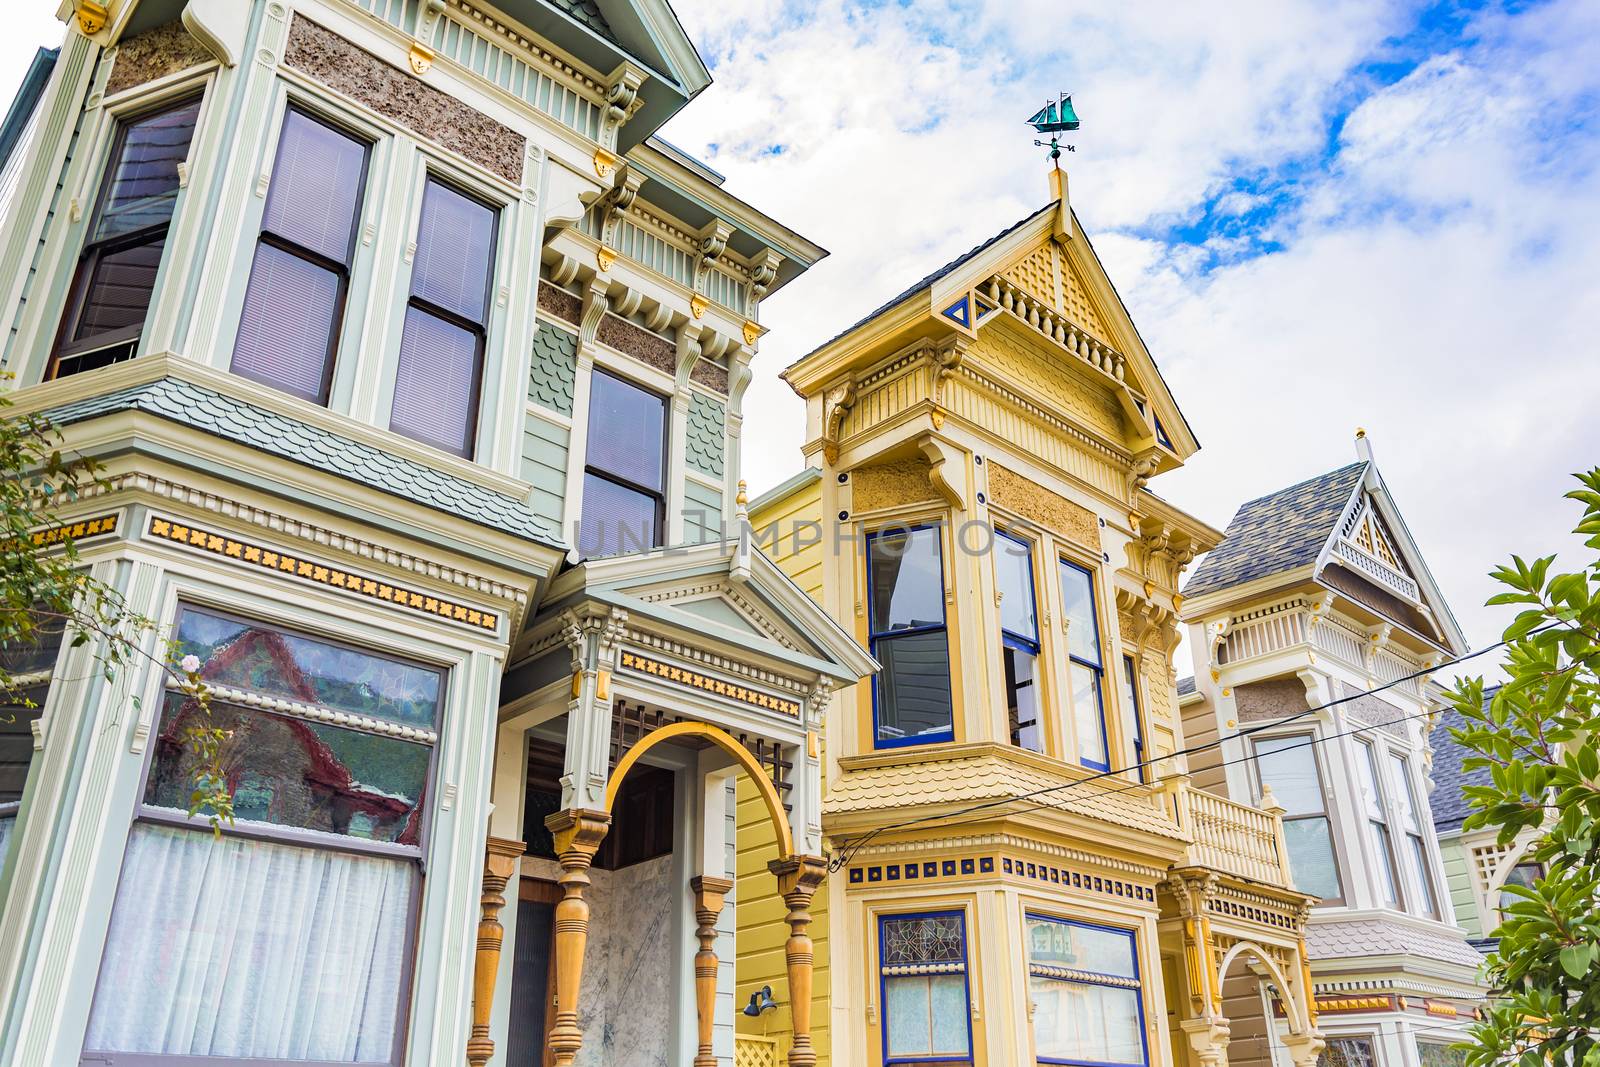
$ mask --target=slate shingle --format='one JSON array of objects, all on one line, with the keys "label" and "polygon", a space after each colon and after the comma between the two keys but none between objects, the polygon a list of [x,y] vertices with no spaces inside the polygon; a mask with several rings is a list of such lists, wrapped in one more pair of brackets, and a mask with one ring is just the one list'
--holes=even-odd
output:
[{"label": "slate shingle", "polygon": [[115,411],[132,410],[144,411],[294,462],[337,473],[355,482],[446,513],[558,549],[567,548],[557,530],[522,501],[334,433],[294,421],[206,388],[169,377],[61,406],[41,414],[58,427],[84,421]]},{"label": "slate shingle", "polygon": [[[1456,741],[1450,731],[1467,725],[1465,720],[1454,707],[1445,707],[1428,738],[1433,750],[1431,774],[1436,786],[1429,799],[1436,829],[1441,832],[1457,831],[1471,811],[1471,806],[1462,793],[1466,785],[1485,785],[1491,782],[1491,773],[1488,767],[1466,772],[1463,768],[1464,761],[1471,753]],[[1485,707],[1498,690],[1498,686],[1484,691]]]},{"label": "slate shingle", "polygon": [[1354,490],[1366,473],[1367,463],[1360,461],[1243,504],[1230,522],[1220,545],[1208,554],[1182,591],[1186,597],[1279,574],[1314,562],[1342,514]]}]

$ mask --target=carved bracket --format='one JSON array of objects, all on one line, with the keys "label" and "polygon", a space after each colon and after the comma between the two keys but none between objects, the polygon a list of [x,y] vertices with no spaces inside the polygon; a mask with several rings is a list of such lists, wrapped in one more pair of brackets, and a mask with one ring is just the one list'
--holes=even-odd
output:
[{"label": "carved bracket", "polygon": [[932,434],[925,434],[917,440],[917,447],[929,464],[928,475],[930,481],[943,499],[953,507],[964,510],[966,506],[964,489],[961,483],[965,468],[955,449]]},{"label": "carved bracket", "polygon": [[857,388],[854,379],[848,379],[829,388],[824,392],[823,407],[822,447],[825,461],[831,466],[837,463],[839,437],[843,420],[856,400]]}]

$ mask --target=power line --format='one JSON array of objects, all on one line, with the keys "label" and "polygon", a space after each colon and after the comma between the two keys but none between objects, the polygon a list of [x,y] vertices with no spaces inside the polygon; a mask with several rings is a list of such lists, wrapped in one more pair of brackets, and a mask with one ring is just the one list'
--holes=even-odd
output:
[{"label": "power line", "polygon": [[[1229,741],[1247,737],[1267,729],[1276,729],[1321,711],[1386,691],[1404,683],[1435,673],[1442,668],[1466,662],[1499,649],[1510,643],[1506,638],[1422,670],[1398,677],[1379,686],[1349,694],[1306,709],[1285,718],[1241,729],[1208,742],[1119,768],[1096,772],[1087,777],[1014,795],[992,799],[952,812],[918,817],[874,828],[857,840],[846,845],[830,863],[830,871],[838,871],[868,843],[882,834],[934,822],[953,825],[942,821],[965,815],[1087,785],[1093,782],[1149,767],[1159,762],[1215,749]],[[1135,783],[1115,790],[1102,790],[1093,796],[1118,793],[1147,784]],[[1523,639],[1560,625],[1551,623],[1529,632]],[[1054,805],[1042,804],[1022,810],[1029,811]],[[1216,766],[1220,767],[1241,761],[1236,758]],[[1425,716],[1403,716],[1398,722]],[[1317,737],[1307,743],[1318,743]]]}]

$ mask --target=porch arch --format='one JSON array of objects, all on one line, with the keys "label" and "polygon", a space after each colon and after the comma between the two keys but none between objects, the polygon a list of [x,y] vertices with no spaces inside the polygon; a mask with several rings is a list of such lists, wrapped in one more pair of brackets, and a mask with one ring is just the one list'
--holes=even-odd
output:
[{"label": "porch arch", "polygon": [[654,730],[628,750],[610,776],[604,797],[604,810],[609,815],[612,811],[621,783],[634,765],[650,750],[660,744],[681,738],[692,737],[711,742],[731,756],[750,777],[764,803],[777,840],[780,861],[788,861],[794,854],[792,834],[783,804],[775,786],[761,765],[746,748],[725,731],[706,723],[694,721],[680,721]]},{"label": "porch arch", "polygon": [[1282,970],[1263,948],[1251,941],[1240,941],[1231,946],[1222,959],[1216,972],[1219,991],[1235,959],[1248,954],[1256,959],[1265,968],[1284,999],[1286,1019],[1292,1033],[1299,1035],[1309,1035],[1315,1028],[1308,999],[1312,995],[1309,989],[1296,990],[1288,981]]}]

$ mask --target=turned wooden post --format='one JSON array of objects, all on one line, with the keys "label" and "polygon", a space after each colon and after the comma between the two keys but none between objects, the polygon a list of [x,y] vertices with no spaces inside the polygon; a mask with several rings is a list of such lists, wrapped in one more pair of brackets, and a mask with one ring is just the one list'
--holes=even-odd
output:
[{"label": "turned wooden post", "polygon": [[793,1034],[788,1059],[789,1067],[814,1067],[818,1058],[811,1041],[811,1021],[814,955],[808,929],[811,922],[810,905],[814,893],[826,875],[827,867],[824,858],[813,856],[797,856],[770,862],[769,868],[778,880],[780,894],[789,910],[786,920],[792,930],[785,946]]},{"label": "turned wooden post", "polygon": [[716,924],[723,909],[726,895],[734,887],[731,880],[709,876],[698,876],[690,880],[690,886],[695,895],[696,934],[700,947],[694,958],[694,970],[698,1032],[698,1050],[693,1062],[694,1067],[718,1067],[718,1061],[713,1051],[713,1036],[718,960],[715,950]]},{"label": "turned wooden post", "polygon": [[549,1046],[554,1055],[554,1067],[572,1067],[582,1043],[582,1031],[578,1023],[580,991],[590,909],[582,894],[590,882],[588,870],[609,826],[610,816],[605,812],[577,809],[551,814],[545,822],[552,833],[562,872],[558,880],[564,895],[555,908],[556,1016],[549,1036]]},{"label": "turned wooden post", "polygon": [[504,891],[515,870],[517,859],[525,850],[524,842],[490,837],[487,843],[483,870],[480,902],[481,912],[475,957],[472,1025],[466,1048],[466,1057],[470,1067],[484,1067],[496,1047],[490,1035],[490,1019],[505,929],[498,918],[505,904]]}]

